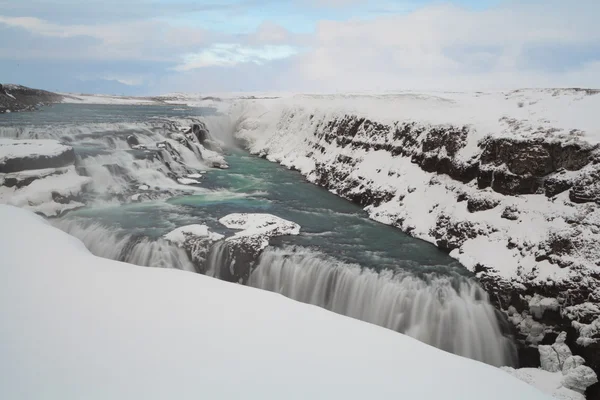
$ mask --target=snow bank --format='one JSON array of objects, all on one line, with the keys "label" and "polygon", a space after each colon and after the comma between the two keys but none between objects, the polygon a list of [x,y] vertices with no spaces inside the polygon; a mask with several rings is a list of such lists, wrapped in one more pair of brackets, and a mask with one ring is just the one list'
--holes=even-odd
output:
[{"label": "snow bank", "polygon": [[[9,174],[0,174],[0,203],[12,205],[28,209],[42,214],[48,217],[56,216],[66,211],[84,206],[80,199],[85,186],[91,182],[91,178],[78,175],[73,165],[65,168],[22,171]],[[5,186],[11,180],[16,184],[11,186]]]},{"label": "snow bank", "polygon": [[218,221],[228,228],[241,230],[240,232],[236,232],[235,235],[226,239],[228,241],[242,241],[249,244],[258,252],[268,246],[269,240],[272,236],[293,235],[298,235],[300,231],[300,225],[295,223],[270,214],[263,214],[257,213],[253,214],[243,213],[233,213],[222,218]]},{"label": "snow bank", "polygon": [[221,240],[224,236],[215,232],[211,232],[207,226],[205,225],[194,224],[180,227],[170,232],[163,237],[173,243],[178,244],[183,244],[188,236],[192,236],[202,238],[207,238],[212,241],[216,241]]},{"label": "snow bank", "polygon": [[287,299],[279,295],[176,270],[142,268],[92,256],[80,241],[54,228],[25,210],[1,205],[0,251],[2,258],[0,265],[0,367],[0,397],[10,399],[44,398],[79,399],[166,399],[230,399],[249,398],[272,399],[397,399],[402,398],[475,400],[548,399],[544,394],[498,369],[441,351],[403,335]]},{"label": "snow bank", "polygon": [[[68,164],[68,161],[73,161],[75,157],[68,157],[67,154],[74,152],[72,148],[55,140],[17,140],[0,138],[0,172],[13,172],[28,169],[32,169],[50,167],[59,167]],[[36,162],[41,162],[48,165],[29,167],[28,164],[32,164]]]}]

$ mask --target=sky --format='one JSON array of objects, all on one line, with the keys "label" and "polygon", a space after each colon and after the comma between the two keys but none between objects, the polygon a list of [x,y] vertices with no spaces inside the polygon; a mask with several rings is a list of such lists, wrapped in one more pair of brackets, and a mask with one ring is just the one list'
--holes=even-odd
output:
[{"label": "sky", "polygon": [[418,90],[493,90],[529,87],[600,87],[600,0],[460,0],[442,1],[420,0],[38,0],[0,0],[0,82],[15,83],[59,92],[147,95],[177,92],[209,93],[228,92],[326,92]]}]

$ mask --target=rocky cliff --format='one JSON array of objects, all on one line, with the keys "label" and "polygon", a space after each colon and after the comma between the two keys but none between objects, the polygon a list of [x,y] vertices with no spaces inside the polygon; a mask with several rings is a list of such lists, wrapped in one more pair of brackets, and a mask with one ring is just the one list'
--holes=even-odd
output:
[{"label": "rocky cliff", "polygon": [[539,366],[537,346],[553,343],[560,331],[568,332],[566,340],[576,355],[582,355],[594,370],[600,370],[600,196],[600,153],[598,141],[600,123],[592,109],[600,104],[599,92],[573,89],[483,94],[401,94],[394,96],[301,97],[275,102],[255,102],[238,105],[242,111],[237,135],[252,152],[302,172],[309,180],[365,207],[373,219],[395,226],[414,236],[433,242],[459,260],[476,275],[495,303],[513,323],[515,334],[522,342],[521,362],[523,366]]}]

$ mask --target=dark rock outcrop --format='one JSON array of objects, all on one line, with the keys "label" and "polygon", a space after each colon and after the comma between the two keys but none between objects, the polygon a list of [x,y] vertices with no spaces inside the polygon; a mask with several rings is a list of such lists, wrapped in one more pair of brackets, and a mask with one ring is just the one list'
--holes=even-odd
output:
[{"label": "dark rock outcrop", "polygon": [[570,188],[573,183],[568,179],[549,175],[562,171],[575,171],[580,170],[590,163],[592,154],[598,148],[582,142],[566,143],[546,140],[537,138],[528,140],[507,138],[488,138],[479,144],[482,149],[480,157],[480,172],[478,178],[478,184],[479,188],[491,187],[494,191],[507,195],[530,194],[545,192],[548,197],[552,197]]},{"label": "dark rock outcrop", "polygon": [[24,86],[8,84],[0,84],[0,113],[26,111],[32,111],[43,105],[48,105],[60,102],[64,99],[64,96],[54,93],[42,90],[29,88]]},{"label": "dark rock outcrop", "polygon": [[53,155],[35,155],[19,157],[13,157],[0,160],[0,173],[9,173],[27,170],[51,168],[58,168],[73,164],[75,161],[75,153],[73,148],[65,146],[65,150],[59,154]]}]

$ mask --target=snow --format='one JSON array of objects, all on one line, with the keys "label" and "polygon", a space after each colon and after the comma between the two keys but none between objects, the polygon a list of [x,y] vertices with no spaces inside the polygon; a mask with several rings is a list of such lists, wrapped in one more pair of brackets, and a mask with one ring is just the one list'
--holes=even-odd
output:
[{"label": "snow", "polygon": [[546,310],[550,310],[557,311],[559,308],[559,304],[557,299],[553,298],[547,298],[540,296],[536,294],[530,299],[529,304],[529,308],[533,315],[535,315],[539,320],[543,315]]},{"label": "snow", "polygon": [[234,213],[221,218],[218,222],[231,229],[241,230],[240,232],[236,232],[235,237],[249,236],[254,235],[298,235],[300,230],[300,225],[270,214],[265,214],[257,213],[253,214],[245,213]]},{"label": "snow", "polygon": [[185,178],[177,178],[177,180],[180,184],[189,185],[201,183],[199,181],[195,179]]},{"label": "snow", "polygon": [[39,177],[28,185],[20,188],[12,187],[0,186],[0,203],[8,204],[28,209],[42,214],[48,217],[56,216],[65,211],[85,206],[80,202],[71,200],[66,203],[60,203],[55,201],[52,194],[57,194],[63,197],[68,198],[74,197],[80,194],[83,190],[84,186],[92,182],[91,178],[78,175],[74,166],[70,166],[63,168],[54,170],[50,169],[31,170],[8,174],[0,174],[0,178],[15,177],[19,180],[26,178]]},{"label": "snow", "polygon": [[207,238],[211,241],[216,241],[221,240],[224,236],[220,234],[212,232],[209,229],[206,225],[194,224],[180,227],[163,236],[171,242],[182,246],[185,242],[188,236],[193,236],[203,238]]},{"label": "snow", "polygon": [[270,237],[285,235],[298,235],[300,231],[300,225],[270,214],[254,213],[255,214],[243,213],[232,213],[218,220],[220,223],[231,229],[241,230],[225,240],[230,241],[234,241],[243,242],[253,248],[258,252],[262,250],[268,246]]},{"label": "snow", "polygon": [[589,324],[581,323],[577,321],[572,322],[573,327],[579,331],[580,336],[577,340],[578,345],[587,346],[599,342],[597,337],[600,332],[600,316],[593,321]]},{"label": "snow", "polygon": [[565,342],[566,338],[566,333],[562,332],[557,338],[553,345],[539,345],[541,369],[537,369],[529,368],[515,369],[508,367],[502,367],[502,369],[514,376],[536,387],[542,391],[553,396],[555,398],[565,400],[586,400],[583,394],[588,387],[594,384],[598,381],[596,374],[590,367],[583,365],[585,361],[581,356],[572,356],[571,351]]},{"label": "snow", "polygon": [[45,156],[49,157],[61,155],[67,151],[71,150],[71,146],[64,145],[55,140],[44,139],[30,140],[17,140],[2,138],[0,138],[0,163],[3,163],[9,160],[19,158],[28,157]]},{"label": "snow", "polygon": [[241,398],[266,399],[397,399],[401,398],[479,400],[522,400],[548,399],[544,394],[499,369],[441,351],[398,333],[290,300],[276,294],[172,269],[145,268],[92,256],[80,241],[53,227],[28,211],[8,206],[0,206],[0,251],[3,260],[0,264],[0,360],[0,398],[13,399],[40,398],[85,399],[237,399]]},{"label": "snow", "polygon": [[510,367],[502,367],[502,369],[517,378],[533,386],[556,399],[565,400],[585,400],[585,396],[582,394],[569,389],[562,385],[563,375],[559,372],[549,372],[542,369],[528,368],[515,369]]}]

